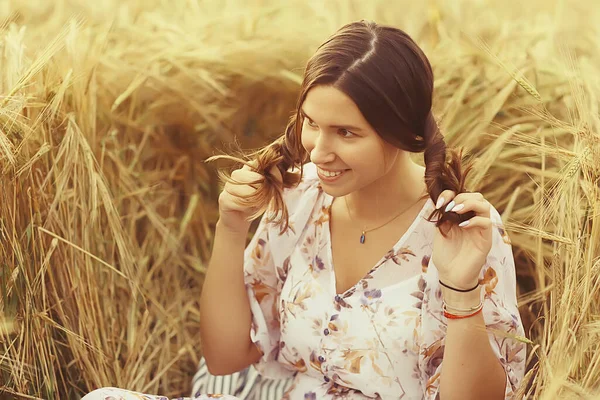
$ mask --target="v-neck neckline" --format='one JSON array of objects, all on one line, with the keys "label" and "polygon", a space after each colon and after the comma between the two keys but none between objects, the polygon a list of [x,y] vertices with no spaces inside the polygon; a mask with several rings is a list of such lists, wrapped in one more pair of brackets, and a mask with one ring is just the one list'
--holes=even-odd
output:
[{"label": "v-neck neckline", "polygon": [[[337,288],[337,278],[333,258],[333,248],[331,230],[331,208],[334,198],[334,197],[324,192],[325,198],[325,205],[328,209],[329,217],[325,223],[325,229],[327,245],[327,260],[330,268],[332,289],[336,296],[345,297],[347,293],[354,292],[361,282],[363,282],[367,275],[371,275],[387,260],[386,257],[389,253],[389,251],[382,255],[382,256],[369,271],[354,284],[342,293],[338,293]],[[391,248],[390,250],[395,251],[406,242],[408,238],[413,232],[427,209],[434,204],[430,198],[428,198],[408,228]]]}]

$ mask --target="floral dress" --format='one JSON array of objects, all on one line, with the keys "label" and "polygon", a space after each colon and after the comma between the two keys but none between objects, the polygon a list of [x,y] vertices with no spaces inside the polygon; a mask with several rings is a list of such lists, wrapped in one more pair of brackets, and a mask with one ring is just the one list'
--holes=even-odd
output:
[{"label": "floral dress", "polygon": [[[244,272],[253,318],[250,337],[264,355],[254,367],[263,375],[276,379],[294,378],[283,399],[436,399],[443,367],[444,341],[447,323],[442,311],[442,297],[436,269],[431,259],[435,225],[426,219],[434,209],[433,201],[428,200],[412,224],[388,253],[384,255],[362,279],[343,293],[336,293],[336,279],[333,267],[329,218],[333,198],[322,190],[313,163],[305,164],[303,178],[298,187],[287,190],[284,194],[290,217],[290,228],[280,236],[279,228],[263,219],[245,252]],[[526,350],[523,341],[518,340],[524,333],[516,302],[516,274],[510,241],[502,226],[501,217],[492,206],[491,217],[495,224],[492,247],[480,276],[484,299],[483,316],[488,329],[491,347],[506,372],[506,398],[511,398],[524,374]]]}]

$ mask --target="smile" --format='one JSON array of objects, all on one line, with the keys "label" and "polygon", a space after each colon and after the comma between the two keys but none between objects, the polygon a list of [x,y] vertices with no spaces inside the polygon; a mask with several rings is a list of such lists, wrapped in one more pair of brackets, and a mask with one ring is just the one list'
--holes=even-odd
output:
[{"label": "smile", "polygon": [[317,172],[320,178],[325,181],[330,182],[336,180],[346,172],[348,170],[340,171],[330,171],[324,170],[320,168],[317,168]]}]

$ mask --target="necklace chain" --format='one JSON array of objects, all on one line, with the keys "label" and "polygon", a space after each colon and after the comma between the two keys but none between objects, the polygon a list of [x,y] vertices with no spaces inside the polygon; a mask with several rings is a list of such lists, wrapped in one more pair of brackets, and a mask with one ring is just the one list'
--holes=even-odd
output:
[{"label": "necklace chain", "polygon": [[[360,239],[360,243],[363,245],[366,239],[366,233],[376,230],[388,224],[396,219],[402,215],[410,209],[422,199],[420,197],[419,199],[401,212],[389,220],[378,226],[374,228],[368,229],[366,229],[366,226],[362,229],[362,233]],[[347,200],[347,196],[344,196],[344,199],[346,206],[348,214],[351,220],[353,220]]]}]

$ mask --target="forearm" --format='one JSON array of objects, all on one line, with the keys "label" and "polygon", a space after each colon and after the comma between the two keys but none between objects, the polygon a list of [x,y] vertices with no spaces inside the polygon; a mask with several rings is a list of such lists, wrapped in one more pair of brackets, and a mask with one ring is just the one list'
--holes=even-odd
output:
[{"label": "forearm", "polygon": [[[506,376],[504,370],[491,347],[488,334],[485,329],[485,323],[481,312],[474,316],[462,319],[448,319],[443,362],[440,380],[440,400],[498,399],[504,399]],[[479,303],[479,290],[472,293],[466,294],[446,293],[445,299],[448,303],[460,307],[469,307]],[[453,297],[450,303],[449,297]]]},{"label": "forearm", "polygon": [[254,361],[260,354],[252,343],[249,335],[251,323],[251,311],[244,281],[243,262],[247,234],[229,231],[217,224],[212,254],[202,291],[200,306],[201,323],[200,323],[203,354],[211,373],[218,375],[231,373],[242,369]]}]

